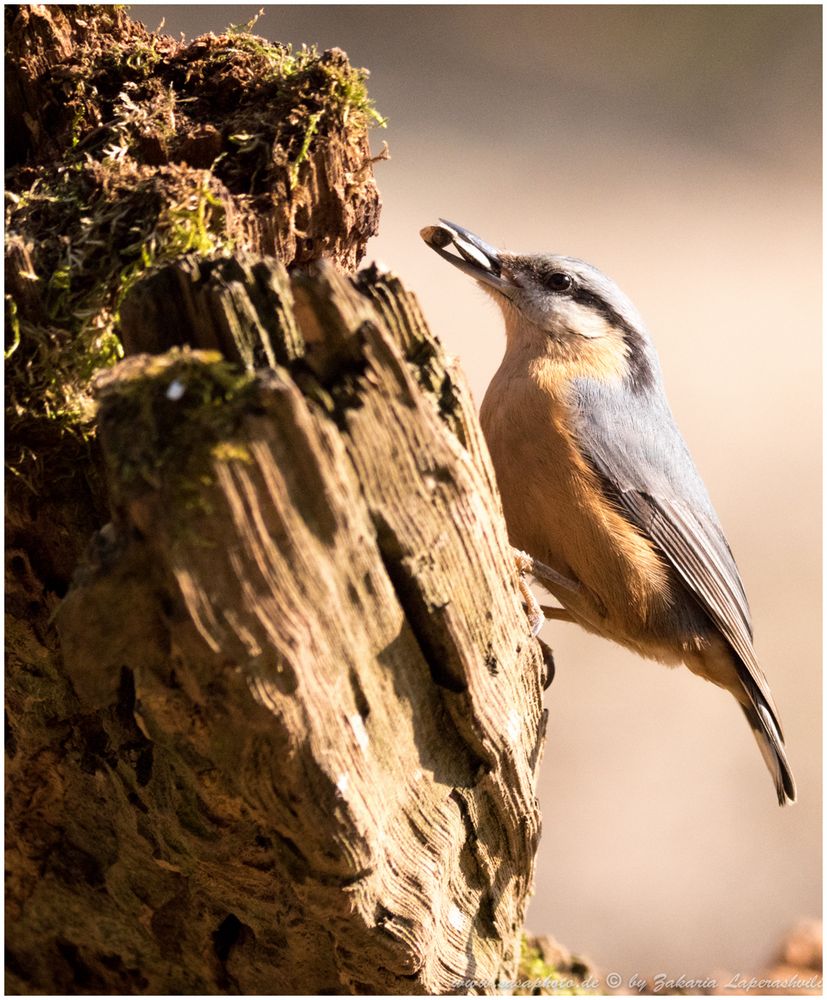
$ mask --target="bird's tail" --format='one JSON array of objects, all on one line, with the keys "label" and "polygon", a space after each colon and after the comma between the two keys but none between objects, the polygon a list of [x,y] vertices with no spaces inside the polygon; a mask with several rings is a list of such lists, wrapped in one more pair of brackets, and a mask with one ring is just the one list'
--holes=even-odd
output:
[{"label": "bird's tail", "polygon": [[740,704],[743,710],[764,759],[775,783],[779,806],[796,801],[796,791],[795,782],[786,756],[784,740],[772,714],[759,697],[750,704]]}]

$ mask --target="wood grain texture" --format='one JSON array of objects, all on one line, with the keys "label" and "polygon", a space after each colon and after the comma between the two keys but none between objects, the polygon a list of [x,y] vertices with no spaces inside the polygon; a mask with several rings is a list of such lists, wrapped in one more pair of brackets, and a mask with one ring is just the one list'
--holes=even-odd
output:
[{"label": "wood grain texture", "polygon": [[[29,867],[15,864],[11,944],[14,981],[32,989],[141,992],[490,993],[498,976],[514,976],[539,827],[534,781],[546,723],[541,701],[545,663],[538,643],[530,639],[490,466],[467,388],[397,279],[371,271],[349,280],[327,265],[292,277],[273,260],[244,257],[206,264],[190,260],[135,287],[133,349],[163,347],[162,301],[169,303],[166,330],[183,345],[160,356],[138,352],[100,380],[98,422],[113,507],[113,522],[97,535],[56,617],[61,652],[53,667],[72,692],[71,708],[17,754],[18,775],[35,754],[50,753],[50,783],[37,786],[38,807],[60,839],[47,864],[36,848]],[[56,725],[71,753],[59,752],[47,735]]]},{"label": "wood grain texture", "polygon": [[239,28],[185,42],[148,29],[119,5],[9,4],[4,9],[7,134],[5,294],[6,324],[6,496],[11,545],[23,551],[46,589],[62,597],[90,533],[106,521],[90,388],[93,375],[122,356],[121,308],[127,288],[154,267],[195,253],[202,260],[230,249],[277,256],[287,267],[325,257],[344,270],[355,269],[377,229],[380,207],[369,137],[377,118],[366,89],[366,71],[350,65],[342,50],[293,50]]},{"label": "wood grain texture", "polygon": [[[367,134],[373,115],[363,78],[340,51],[295,53],[241,30],[184,43],[146,30],[119,7],[15,5],[6,8],[6,68],[10,127],[6,261],[9,443],[7,489],[6,871],[7,991],[30,994],[486,992],[514,973],[540,822],[533,788],[545,725],[540,689],[548,670],[539,644],[528,636],[492,472],[468,389],[397,278],[372,269],[347,279],[377,227],[379,204]],[[96,417],[89,387],[101,369]],[[106,370],[122,347],[128,359]]]}]

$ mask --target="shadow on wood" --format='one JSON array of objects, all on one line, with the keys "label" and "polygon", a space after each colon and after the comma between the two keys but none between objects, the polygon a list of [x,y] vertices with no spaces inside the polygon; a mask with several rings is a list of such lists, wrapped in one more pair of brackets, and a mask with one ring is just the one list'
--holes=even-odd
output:
[{"label": "shadow on wood", "polygon": [[[177,43],[131,22],[120,7],[8,7],[7,68],[14,133],[7,252],[9,474],[7,494],[7,991],[26,993],[402,993],[491,992],[498,977],[515,974],[539,828],[534,782],[546,724],[540,694],[548,669],[539,643],[530,638],[491,469],[469,393],[398,280],[372,269],[348,279],[333,267],[355,267],[379,217],[366,130],[372,113],[362,74],[340,52],[296,54],[244,32]],[[255,122],[271,130],[253,143]],[[89,389],[97,372],[97,411]]]},{"label": "shadow on wood", "polygon": [[[177,348],[161,356],[135,355],[101,378],[99,426],[115,517],[98,536],[57,616],[64,666],[79,702],[67,725],[78,752],[55,763],[59,800],[50,801],[67,856],[85,859],[69,882],[66,867],[41,884],[52,918],[27,943],[43,955],[66,915],[57,898],[75,913],[69,942],[97,984],[116,986],[105,960],[131,961],[141,978],[130,987],[155,992],[452,992],[470,978],[489,985],[515,968],[539,825],[533,785],[544,729],[541,647],[529,638],[492,477],[466,387],[428,333],[414,302],[393,278],[369,272],[352,282],[328,268],[292,279],[273,261],[230,261],[183,265],[146,281],[141,297],[190,281],[191,297],[178,296],[172,330],[239,355],[294,356],[288,367],[252,371],[208,351]],[[257,326],[257,314],[283,319]],[[76,885],[82,872],[96,891]]]}]

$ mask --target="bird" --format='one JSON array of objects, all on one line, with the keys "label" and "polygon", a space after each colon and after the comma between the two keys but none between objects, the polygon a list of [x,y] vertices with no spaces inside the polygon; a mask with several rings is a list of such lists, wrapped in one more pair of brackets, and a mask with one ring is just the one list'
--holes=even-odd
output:
[{"label": "bird", "polygon": [[519,570],[528,571],[562,606],[541,608],[548,617],[575,623],[642,656],[674,666],[681,664],[734,696],[750,726],[774,783],[780,806],[795,801],[796,791],[778,711],[754,649],[750,608],[736,564],[708,494],[669,408],[655,346],[636,308],[614,281],[582,259],[549,253],[517,254],[495,248],[460,225],[442,219],[419,233],[429,247],[475,281],[498,302],[505,321],[506,346],[503,359],[489,385],[480,409],[480,420],[495,472],[510,542],[515,548]]}]

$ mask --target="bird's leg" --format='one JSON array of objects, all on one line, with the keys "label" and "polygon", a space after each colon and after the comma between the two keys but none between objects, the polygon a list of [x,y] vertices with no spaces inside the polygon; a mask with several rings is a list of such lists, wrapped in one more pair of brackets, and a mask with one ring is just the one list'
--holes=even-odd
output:
[{"label": "bird's leg", "polygon": [[527,607],[527,613],[533,637],[537,635],[545,619],[552,619],[571,622],[578,621],[565,609],[540,605],[525,581],[525,575],[532,575],[543,585],[576,594],[582,594],[582,586],[578,581],[570,579],[521,550],[514,548],[513,551],[519,575],[520,592]]},{"label": "bird's leg", "polygon": [[540,610],[546,620],[557,620],[576,623],[578,621],[567,609],[541,605]]},{"label": "bird's leg", "polygon": [[[565,613],[563,609],[547,608],[541,606],[529,587],[525,579],[525,574],[530,572],[535,562],[522,550],[513,549],[518,573],[519,589],[526,606],[526,611],[529,621],[532,637],[536,638],[545,621],[544,612],[548,612],[550,617],[557,617],[557,612]],[[550,686],[555,674],[555,664],[552,650],[546,643],[538,639],[546,668],[546,675],[543,681],[544,690]]]},{"label": "bird's leg", "polygon": [[515,548],[513,551],[519,576],[520,593],[525,603],[532,636],[537,636],[546,618],[564,621],[575,622],[575,618],[566,609],[541,606],[527,584],[525,578],[526,573],[532,575],[542,584],[555,586],[573,593],[579,593],[582,588],[578,582],[571,580],[532,557],[524,551]]},{"label": "bird's leg", "polygon": [[521,550],[513,549],[518,569],[521,574],[527,573],[533,576],[542,584],[549,585],[569,592],[573,594],[579,594],[583,591],[580,583],[565,576]]}]

